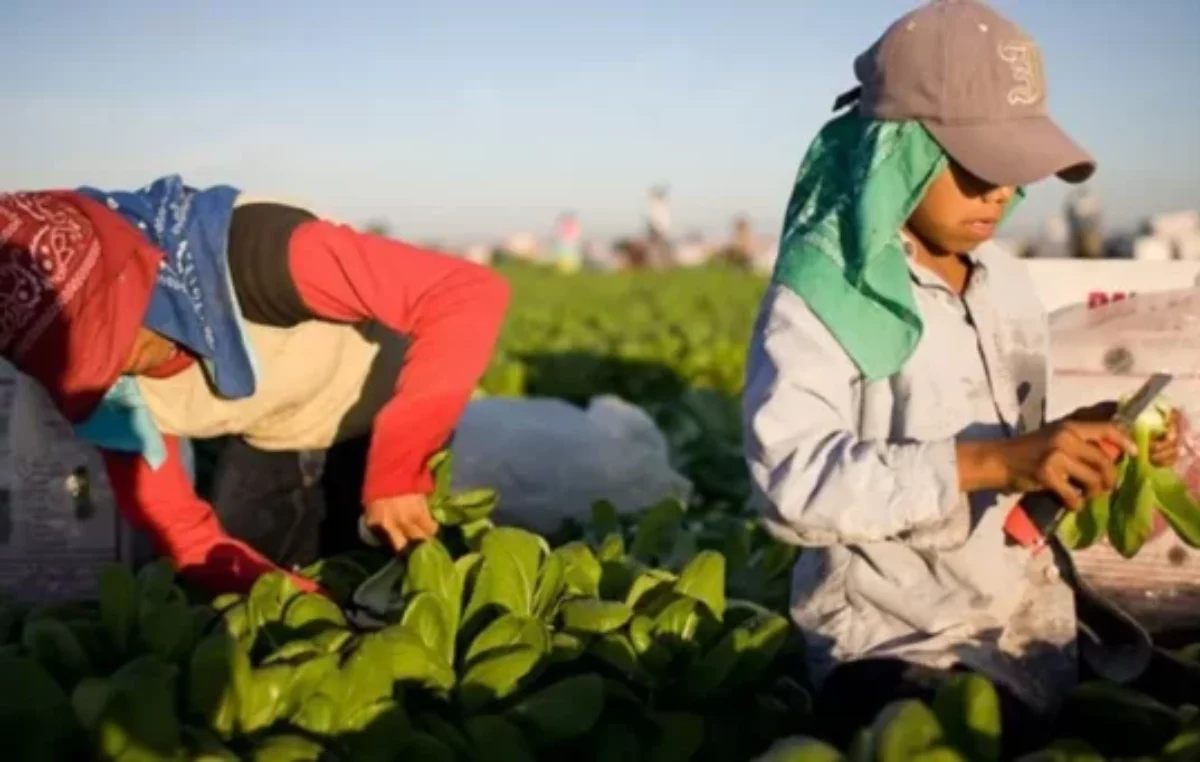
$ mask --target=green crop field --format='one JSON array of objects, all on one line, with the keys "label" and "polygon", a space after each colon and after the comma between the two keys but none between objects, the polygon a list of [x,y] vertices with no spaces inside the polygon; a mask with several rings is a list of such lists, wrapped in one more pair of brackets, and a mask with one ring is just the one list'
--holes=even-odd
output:
[{"label": "green crop field", "polygon": [[[600,502],[588,522],[570,524],[549,538],[491,523],[494,493],[453,494],[448,485],[452,459],[439,457],[434,508],[443,530],[398,562],[374,550],[321,560],[303,573],[320,581],[336,600],[297,592],[279,575],[264,576],[249,595],[206,599],[180,583],[165,563],[104,570],[97,600],[24,611],[0,605],[0,731],[11,760],[366,760],[466,761],[581,760],[666,762],[751,760],[782,739],[794,739],[771,760],[997,760],[1000,724],[990,683],[969,674],[949,684],[932,706],[915,703],[895,707],[862,733],[854,749],[838,751],[797,737],[817,735],[799,641],[786,615],[789,572],[799,550],[773,542],[746,509],[747,478],[741,454],[738,400],[748,339],[765,281],[735,270],[709,269],[668,273],[560,275],[528,267],[504,268],[514,287],[513,307],[483,390],[492,395],[550,395],[581,403],[599,393],[614,393],[645,407],[667,435],[674,463],[697,487],[692,505],[664,501],[629,519]],[[1039,760],[1200,759],[1200,712],[1109,685],[1089,685],[1071,700],[1086,737],[1061,739]],[[350,621],[356,592],[391,609],[387,620],[367,629]],[[1200,700],[1200,657],[1196,648],[1170,654]]]}]

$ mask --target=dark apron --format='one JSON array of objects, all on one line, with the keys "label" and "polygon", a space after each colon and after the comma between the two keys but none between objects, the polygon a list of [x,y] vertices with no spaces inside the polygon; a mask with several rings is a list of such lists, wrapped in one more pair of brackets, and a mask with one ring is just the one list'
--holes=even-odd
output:
[{"label": "dark apron", "polygon": [[363,510],[361,495],[370,438],[364,437],[342,442],[325,451],[271,452],[257,449],[238,438],[229,439],[220,445],[211,479],[201,479],[197,490],[209,500],[228,533],[246,542],[284,569],[306,565],[322,557],[362,548],[357,533],[357,521]]}]

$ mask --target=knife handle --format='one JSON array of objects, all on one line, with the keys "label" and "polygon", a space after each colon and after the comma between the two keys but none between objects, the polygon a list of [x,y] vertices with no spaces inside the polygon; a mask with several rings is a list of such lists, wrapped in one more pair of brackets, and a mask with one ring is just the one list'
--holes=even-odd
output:
[{"label": "knife handle", "polygon": [[[1004,531],[1010,540],[1024,547],[1037,551],[1044,545],[1048,534],[1054,531],[1065,506],[1057,494],[1049,490],[1044,490],[1025,495],[1009,512],[1004,523]],[[1122,448],[1115,443],[1105,440],[1098,443],[1102,451],[1114,462],[1119,461],[1123,454]]]}]

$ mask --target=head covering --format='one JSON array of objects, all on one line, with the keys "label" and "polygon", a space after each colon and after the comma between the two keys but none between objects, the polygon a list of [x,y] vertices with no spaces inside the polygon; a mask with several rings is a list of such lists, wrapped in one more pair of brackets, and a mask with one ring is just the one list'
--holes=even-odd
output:
[{"label": "head covering", "polygon": [[65,191],[0,194],[0,353],[18,369],[36,379],[67,419],[75,424],[88,418],[121,374],[150,299],[162,256],[122,219],[81,194]]},{"label": "head covering", "polygon": [[[924,127],[915,121],[895,122],[869,120],[852,110],[830,121],[815,138],[803,159],[786,214],[773,280],[798,294],[838,341],[867,380],[889,377],[901,369],[919,343],[923,326],[912,290],[911,277],[900,231],[932,182],[948,167],[947,155]],[[1005,210],[1008,215],[1022,196],[1020,192]]]},{"label": "head covering", "polygon": [[1018,187],[1055,175],[1071,183],[1085,182],[1095,171],[1095,161],[1049,118],[1047,111],[1046,82],[1038,45],[1023,31],[979,0],[934,0],[900,18],[855,63],[860,113],[871,120],[920,121],[954,160],[977,177],[997,185]]}]

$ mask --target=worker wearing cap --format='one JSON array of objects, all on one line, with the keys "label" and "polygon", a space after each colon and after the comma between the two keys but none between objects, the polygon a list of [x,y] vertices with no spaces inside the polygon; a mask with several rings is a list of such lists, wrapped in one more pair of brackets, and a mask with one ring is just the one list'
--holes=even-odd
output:
[{"label": "worker wearing cap", "polygon": [[[184,574],[215,591],[246,591],[264,571],[306,560],[257,547],[253,529],[295,519],[260,516],[273,492],[284,494],[314,477],[299,455],[329,451],[335,466],[324,474],[351,493],[327,506],[320,540],[352,548],[359,516],[397,549],[437,531],[425,499],[433,487],[427,461],[445,444],[490,357],[508,301],[506,281],[483,266],[355,230],[293,205],[256,200],[229,186],[194,188],[172,175],[135,191],[61,190],[0,194],[0,352],[41,387],[79,436],[101,448],[117,503],[126,518],[147,533]],[[181,456],[180,439],[236,438],[221,460],[218,484],[238,483],[214,509],[196,495]],[[313,583],[293,578],[305,590]]]},{"label": "worker wearing cap", "polygon": [[[1092,175],[1095,162],[1046,115],[1046,82],[1038,46],[1017,27],[977,0],[940,0],[900,17],[854,65],[859,87],[837,101],[838,115],[820,131],[803,160],[786,215],[777,265],[752,338],[744,400],[747,453],[757,502],[776,538],[804,547],[793,576],[793,618],[805,636],[811,676],[820,686],[817,730],[842,744],[893,698],[926,697],[949,671],[967,667],[994,678],[1014,738],[1036,739],[1037,713],[1052,710],[1077,678],[1073,592],[1059,577],[1050,556],[1006,543],[1003,522],[1018,493],[1048,488],[1072,508],[1114,486],[1115,470],[1097,443],[1106,438],[1131,448],[1128,436],[1103,418],[1111,403],[1053,423],[1046,421],[1048,320],[1021,263],[986,243],[1023,195],[1025,186],[1052,176],[1077,184]],[[1175,449],[1173,434],[1155,447],[1156,462],[1170,462]]]}]

